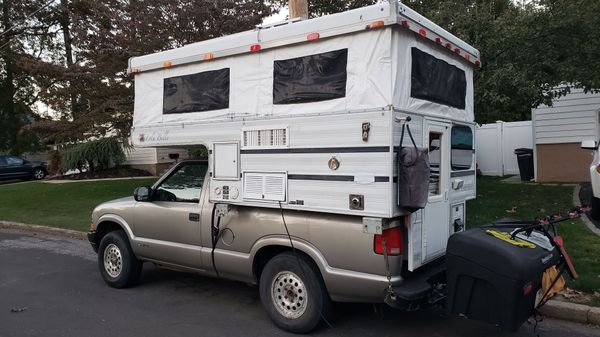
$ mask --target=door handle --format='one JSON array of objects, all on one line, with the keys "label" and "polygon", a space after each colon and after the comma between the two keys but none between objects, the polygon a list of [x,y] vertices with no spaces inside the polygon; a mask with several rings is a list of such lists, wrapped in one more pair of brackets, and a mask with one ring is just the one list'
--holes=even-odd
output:
[{"label": "door handle", "polygon": [[189,213],[189,221],[199,222],[200,218],[200,217],[199,213]]}]

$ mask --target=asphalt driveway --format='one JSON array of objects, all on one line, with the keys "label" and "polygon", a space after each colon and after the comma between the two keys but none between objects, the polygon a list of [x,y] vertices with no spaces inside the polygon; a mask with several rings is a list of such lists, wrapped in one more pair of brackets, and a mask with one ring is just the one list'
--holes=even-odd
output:
[{"label": "asphalt driveway", "polygon": [[[140,284],[133,288],[120,290],[109,288],[101,279],[97,270],[96,257],[87,242],[44,234],[24,233],[0,229],[0,336],[244,336],[287,336],[290,335],[274,327],[261,307],[257,288],[240,283],[213,279],[165,270],[146,264]],[[380,306],[357,304],[336,304],[332,321],[334,328],[323,328],[314,334],[321,336],[461,336],[538,336],[600,336],[600,329],[548,319],[540,323],[536,334],[531,325],[525,324],[517,334],[504,334],[493,326],[445,315],[441,310],[427,310],[415,313],[402,313]]]}]

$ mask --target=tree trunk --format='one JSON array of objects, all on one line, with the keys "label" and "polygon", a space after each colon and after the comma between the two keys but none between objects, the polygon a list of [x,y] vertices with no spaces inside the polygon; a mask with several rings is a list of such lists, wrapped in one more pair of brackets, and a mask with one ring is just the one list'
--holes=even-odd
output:
[{"label": "tree trunk", "polygon": [[[62,13],[60,21],[60,25],[63,33],[63,39],[65,47],[65,57],[66,61],[67,71],[71,71],[71,69],[74,63],[73,59],[72,44],[72,37],[70,31],[70,20],[68,4],[68,0],[61,0]],[[77,118],[77,97],[72,88],[73,84],[69,79],[70,95],[71,114],[74,120]]]},{"label": "tree trunk", "polygon": [[298,18],[308,19],[308,0],[289,0],[288,5],[289,3],[289,19]]},{"label": "tree trunk", "polygon": [[[0,41],[0,45],[4,45],[4,47],[0,54],[5,63],[5,74],[4,83],[2,83],[2,93],[0,93],[0,109],[2,109],[5,116],[4,120],[7,122],[8,135],[6,147],[12,151],[17,142],[18,127],[19,127],[15,109],[15,103],[14,98],[16,90],[14,82],[14,74],[16,70],[16,66],[13,61],[10,39],[13,36],[11,32],[3,35]],[[4,0],[2,3],[2,22],[3,32],[11,28],[10,7],[11,0]]]}]

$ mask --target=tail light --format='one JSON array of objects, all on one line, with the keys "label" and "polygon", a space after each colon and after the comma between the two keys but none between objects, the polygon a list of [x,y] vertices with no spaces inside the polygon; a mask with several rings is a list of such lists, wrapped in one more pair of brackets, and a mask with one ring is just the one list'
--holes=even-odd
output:
[{"label": "tail light", "polygon": [[374,235],[374,252],[377,254],[382,255],[384,251],[383,248],[383,241],[385,240],[388,255],[393,256],[401,255],[403,252],[403,236],[401,227],[395,227],[393,228],[382,230],[382,234],[378,234]]}]

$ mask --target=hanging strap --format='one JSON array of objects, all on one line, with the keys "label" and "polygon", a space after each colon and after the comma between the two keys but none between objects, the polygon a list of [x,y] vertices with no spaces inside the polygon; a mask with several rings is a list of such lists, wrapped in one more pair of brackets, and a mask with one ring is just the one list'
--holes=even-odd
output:
[{"label": "hanging strap", "polygon": [[[409,126],[405,122],[402,126],[400,144],[399,143],[399,148],[397,154],[397,160],[400,165],[402,165],[406,167],[413,166],[416,162],[420,154],[417,146],[415,142]],[[409,136],[415,149],[415,160],[410,163],[404,164],[400,159],[401,151],[403,147],[403,143],[405,128],[407,129],[408,133]]]}]

